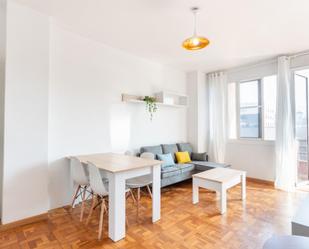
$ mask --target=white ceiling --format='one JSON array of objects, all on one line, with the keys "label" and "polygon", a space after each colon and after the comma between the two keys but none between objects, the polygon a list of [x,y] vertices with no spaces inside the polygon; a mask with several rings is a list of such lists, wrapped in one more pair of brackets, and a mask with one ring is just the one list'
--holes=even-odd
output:
[{"label": "white ceiling", "polygon": [[[211,71],[228,68],[269,58],[280,54],[293,53],[309,49],[309,0],[303,0],[108,0],[17,0],[20,2],[38,10],[49,14],[54,17],[56,21],[66,26],[70,30],[101,42],[105,44],[154,61],[177,67],[186,71],[193,70]],[[182,41],[193,33],[193,16],[189,10],[193,5],[201,8],[198,18],[198,33],[208,38],[211,43],[206,49],[192,52],[184,50],[181,46]]]}]

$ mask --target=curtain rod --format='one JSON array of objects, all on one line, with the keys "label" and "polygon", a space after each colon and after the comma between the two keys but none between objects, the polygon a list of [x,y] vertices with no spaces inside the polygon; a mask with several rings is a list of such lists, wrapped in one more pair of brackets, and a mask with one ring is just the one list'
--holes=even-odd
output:
[{"label": "curtain rod", "polygon": [[[277,58],[281,56],[279,54],[278,56],[271,58],[270,58],[267,60],[262,61],[252,64],[242,66],[231,68],[230,68],[223,70],[218,70],[214,72],[210,72],[206,74],[212,73],[221,72],[219,71],[230,72],[236,72],[241,71],[245,69],[248,69],[253,68],[259,66],[260,66],[277,62]],[[297,57],[308,55],[309,55],[309,51],[304,51],[294,54],[288,55],[286,56],[292,59],[293,59]]]},{"label": "curtain rod", "polygon": [[236,72],[241,71],[245,69],[248,69],[253,68],[259,66],[265,65],[273,63],[274,63],[278,60],[275,58],[271,58],[273,59],[270,59],[262,61],[252,64],[241,66],[237,67],[224,70],[222,71],[229,72]]},{"label": "curtain rod", "polygon": [[302,52],[288,56],[291,58],[295,58],[301,56],[309,55],[309,51],[306,51]]}]

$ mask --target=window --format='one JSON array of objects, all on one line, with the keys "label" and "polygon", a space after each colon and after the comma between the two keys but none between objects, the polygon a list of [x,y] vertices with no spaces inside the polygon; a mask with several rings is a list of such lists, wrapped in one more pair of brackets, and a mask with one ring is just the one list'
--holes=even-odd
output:
[{"label": "window", "polygon": [[295,115],[295,132],[297,141],[298,151],[298,166],[297,168],[298,184],[302,184],[308,182],[309,178],[309,169],[308,146],[308,119],[309,109],[308,88],[309,80],[308,82],[309,76],[309,69],[303,69],[294,72],[294,93],[295,103],[294,107]]},{"label": "window", "polygon": [[276,76],[272,75],[259,79],[234,83],[230,83],[228,86],[228,107],[229,129],[229,139],[235,139],[239,138],[244,139],[252,139],[275,140],[275,127],[276,105]]}]

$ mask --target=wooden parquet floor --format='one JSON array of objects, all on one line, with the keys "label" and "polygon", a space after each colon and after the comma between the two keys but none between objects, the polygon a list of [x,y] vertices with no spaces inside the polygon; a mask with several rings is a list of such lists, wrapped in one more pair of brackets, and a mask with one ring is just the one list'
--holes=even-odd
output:
[{"label": "wooden parquet floor", "polygon": [[153,225],[151,221],[151,200],[146,196],[142,196],[142,205],[139,222],[135,218],[135,207],[130,199],[127,203],[127,214],[129,222],[126,238],[114,244],[108,237],[106,217],[105,218],[103,241],[97,241],[98,217],[100,213],[96,210],[88,227],[79,222],[79,207],[76,207],[71,213],[69,208],[61,208],[50,211],[48,220],[35,223],[4,231],[0,233],[0,248],[28,249],[39,248],[49,249],[56,248],[82,248],[86,249],[91,248],[125,248],[129,249],[160,248],[184,249],[191,248],[221,249],[243,249],[248,248],[253,249],[262,248],[263,243],[274,234],[290,234],[290,221],[299,203],[306,196],[306,192],[287,193],[276,190],[265,184],[249,182],[247,186],[247,199],[244,203],[240,199],[240,186],[233,187],[228,193],[228,202],[227,214],[219,215],[219,201],[215,193],[205,190],[200,191],[200,202],[196,205],[191,204],[191,182],[187,181],[162,190],[162,211],[161,220]]}]

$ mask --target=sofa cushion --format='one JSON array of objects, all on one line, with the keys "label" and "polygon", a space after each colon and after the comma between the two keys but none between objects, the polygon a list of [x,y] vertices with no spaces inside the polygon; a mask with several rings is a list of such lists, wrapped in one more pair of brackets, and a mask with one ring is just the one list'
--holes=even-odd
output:
[{"label": "sofa cushion", "polygon": [[191,160],[194,161],[208,161],[208,156],[206,152],[204,153],[198,153],[192,152],[191,155]]},{"label": "sofa cushion", "polygon": [[166,154],[171,153],[173,157],[174,161],[175,162],[176,162],[175,153],[176,152],[178,152],[178,148],[176,144],[164,144],[160,145],[162,146],[163,153]]},{"label": "sofa cushion", "polygon": [[195,165],[195,169],[201,171],[203,171],[215,168],[228,168],[232,165],[228,164],[225,164],[212,162],[204,161],[190,161],[192,162],[190,163]]},{"label": "sofa cushion", "polygon": [[173,157],[171,153],[167,153],[169,154],[158,154],[157,156],[159,160],[163,161],[163,164],[160,166],[164,168],[165,167],[176,165],[175,164]]},{"label": "sofa cushion", "polygon": [[188,151],[191,157],[191,153],[193,152],[193,149],[190,143],[177,143],[178,151],[185,152],[183,151]]},{"label": "sofa cushion", "polygon": [[161,178],[165,178],[173,176],[180,175],[182,173],[181,168],[177,165],[172,165],[174,166],[170,166],[162,168],[161,169]]},{"label": "sofa cushion", "polygon": [[176,164],[180,169],[182,173],[194,170],[195,169],[195,165],[190,163],[185,163],[187,164]]},{"label": "sofa cushion", "polygon": [[156,154],[156,159],[158,154],[163,154],[163,153],[162,149],[160,145],[156,145],[158,146],[147,146],[141,147],[140,152],[141,154],[145,152],[149,152],[154,154],[155,156]]}]

